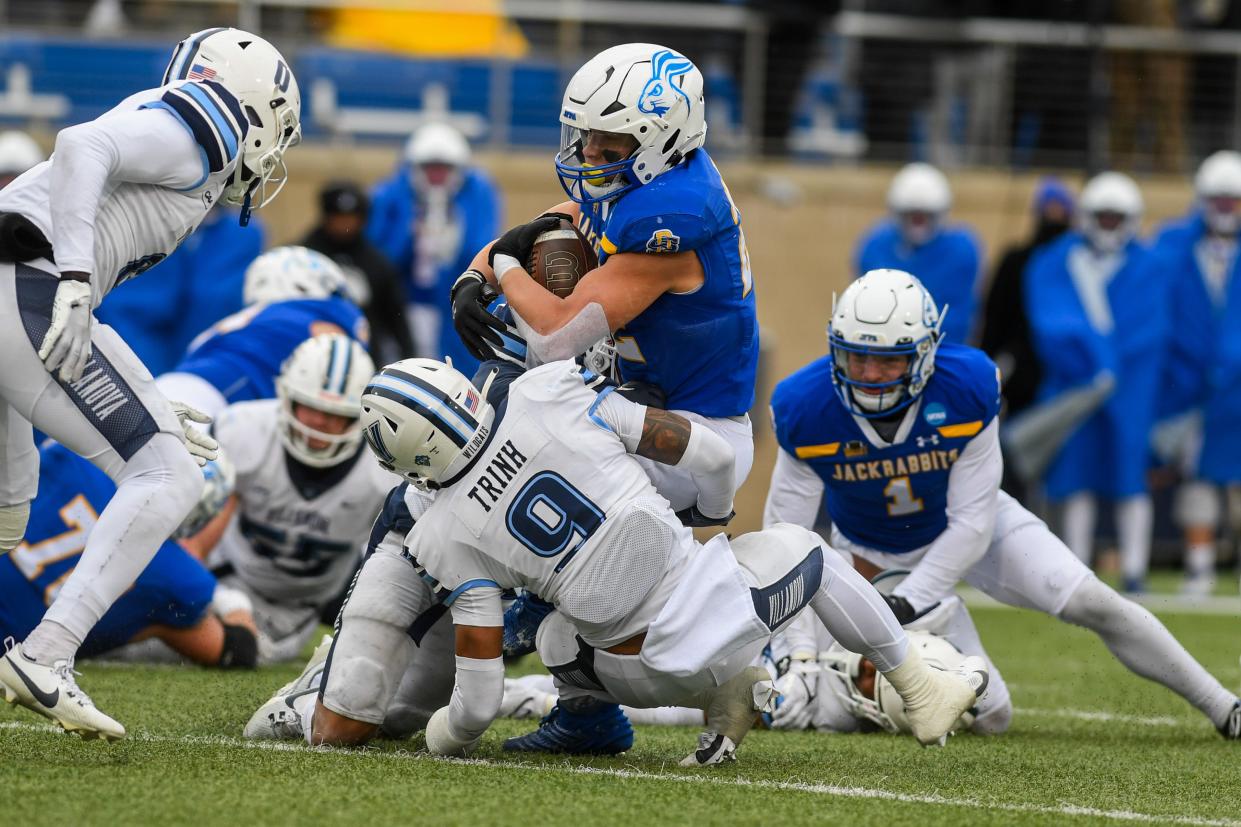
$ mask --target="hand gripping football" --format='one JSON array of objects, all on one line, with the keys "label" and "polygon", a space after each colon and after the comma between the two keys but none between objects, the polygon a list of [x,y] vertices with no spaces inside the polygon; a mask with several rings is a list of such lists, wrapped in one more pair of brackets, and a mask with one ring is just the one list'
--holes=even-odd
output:
[{"label": "hand gripping football", "polygon": [[540,234],[534,242],[526,269],[535,281],[557,296],[563,298],[569,296],[581,278],[598,266],[598,258],[591,244],[570,220],[562,220],[559,227]]}]

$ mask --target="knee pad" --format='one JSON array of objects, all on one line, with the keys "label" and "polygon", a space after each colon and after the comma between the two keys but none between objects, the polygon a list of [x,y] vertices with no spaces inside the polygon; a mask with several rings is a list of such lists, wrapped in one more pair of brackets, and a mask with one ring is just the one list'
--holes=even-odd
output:
[{"label": "knee pad", "polygon": [[1222,507],[1220,493],[1214,485],[1203,481],[1192,481],[1182,484],[1177,490],[1173,504],[1173,516],[1177,525],[1183,528],[1194,527],[1207,527],[1214,529],[1218,527],[1222,514]]},{"label": "knee pad", "polygon": [[1064,607],[1058,614],[1059,619],[1089,629],[1097,631],[1103,628],[1119,614],[1120,604],[1126,600],[1092,574],[1086,577],[1069,598]]},{"label": "knee pad", "polygon": [[7,553],[15,549],[22,542],[28,522],[30,511],[30,501],[14,505],[0,506],[0,555]]},{"label": "knee pad", "polygon": [[536,649],[542,662],[549,668],[567,665],[577,658],[579,649],[576,629],[566,617],[557,610],[545,617],[536,634]]},{"label": "knee pad", "polygon": [[222,651],[217,665],[223,669],[252,669],[257,666],[258,658],[258,640],[254,632],[245,626],[237,625],[223,624],[224,636]]},{"label": "knee pad", "polygon": [[408,640],[402,629],[363,618],[354,618],[343,624],[334,644],[327,669],[323,678],[321,696],[325,706],[343,716],[366,723],[379,724],[383,721],[408,663],[408,658],[392,657],[392,653],[400,649],[399,637]]}]

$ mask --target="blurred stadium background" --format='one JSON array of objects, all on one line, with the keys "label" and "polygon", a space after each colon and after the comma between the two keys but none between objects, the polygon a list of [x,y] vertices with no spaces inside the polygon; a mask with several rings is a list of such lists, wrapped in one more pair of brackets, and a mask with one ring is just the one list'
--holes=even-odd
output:
[{"label": "blurred stadium background", "polygon": [[[393,172],[410,132],[427,121],[448,121],[472,141],[477,162],[495,178],[504,197],[505,227],[563,199],[550,164],[559,138],[558,108],[564,84],[584,59],[617,42],[652,41],[680,50],[694,60],[707,78],[709,142],[743,211],[757,283],[766,354],[755,417],[759,456],[738,504],[737,531],[757,528],[775,449],[764,408],[773,382],[824,351],[823,331],[833,296],[849,279],[855,242],[885,211],[884,192],[899,163],[929,160],[948,172],[954,191],[953,221],[971,225],[986,247],[988,273],[1004,247],[1029,236],[1031,194],[1040,175],[1053,171],[1076,186],[1090,173],[1115,168],[1138,176],[1146,201],[1145,227],[1185,212],[1193,200],[1190,176],[1201,159],[1217,149],[1241,145],[1241,4],[1222,0],[1087,0],[1067,1],[905,0],[662,2],[639,0],[246,0],[0,0],[0,126],[30,131],[46,151],[59,127],[95,117],[127,94],[156,84],[176,40],[207,26],[234,25],[261,33],[288,56],[302,88],[305,145],[289,154],[289,191],[263,213],[268,245],[300,240],[318,219],[316,194],[327,181],[347,178],[366,188]],[[1174,566],[1182,550],[1164,505],[1157,528],[1156,563]]]}]

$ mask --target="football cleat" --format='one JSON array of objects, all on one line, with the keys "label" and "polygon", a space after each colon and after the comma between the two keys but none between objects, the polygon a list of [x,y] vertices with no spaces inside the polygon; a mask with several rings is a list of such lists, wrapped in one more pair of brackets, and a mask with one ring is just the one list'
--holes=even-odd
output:
[{"label": "football cleat", "polygon": [[736,745],[725,735],[709,730],[700,735],[697,750],[680,761],[680,766],[691,767],[700,767],[735,761]]},{"label": "football cleat", "polygon": [[553,604],[547,602],[528,592],[524,592],[516,598],[504,612],[503,655],[507,658],[520,657],[535,651],[537,631],[544,618],[554,610]]},{"label": "football cleat", "polygon": [[924,746],[943,746],[961,715],[975,705],[976,701],[986,690],[989,680],[989,673],[985,662],[981,657],[971,656],[964,659],[958,669],[949,672],[929,667],[929,684],[919,692],[917,697],[905,699],[906,715],[915,738]]},{"label": "football cleat", "polygon": [[547,692],[525,679],[505,679],[503,697],[498,716],[519,719],[542,717],[548,714],[555,705],[557,697],[554,693]]},{"label": "football cleat", "polygon": [[304,735],[302,719],[294,707],[294,702],[305,695],[318,692],[325,663],[333,642],[332,635],[324,635],[301,673],[293,680],[283,686],[253,714],[243,729],[243,737],[252,740],[273,740],[302,739]]},{"label": "football cleat", "polygon": [[1241,698],[1234,703],[1234,704],[1223,724],[1218,727],[1218,730],[1223,737],[1228,740],[1241,740]]},{"label": "football cleat", "polygon": [[773,711],[777,694],[769,672],[763,667],[750,666],[728,681],[699,695],[696,704],[705,710],[708,729],[699,736],[699,745],[696,751],[681,761],[681,766],[707,766],[735,759],[735,749],[754,725],[759,713]]},{"label": "football cleat", "polygon": [[0,681],[6,701],[11,704],[19,704],[58,723],[65,731],[75,733],[85,740],[100,738],[106,741],[114,741],[124,737],[126,731],[122,725],[97,709],[91,699],[76,683],[72,659],[56,661],[52,666],[46,666],[28,659],[12,638],[7,638],[5,654],[0,659]]},{"label": "football cleat", "polygon": [[[576,699],[566,703],[558,703],[541,721],[538,729],[523,736],[507,739],[502,746],[505,751],[565,754],[612,755],[625,752],[632,747],[634,736],[632,726],[619,705],[586,699]],[[572,711],[569,706],[586,707]]]}]

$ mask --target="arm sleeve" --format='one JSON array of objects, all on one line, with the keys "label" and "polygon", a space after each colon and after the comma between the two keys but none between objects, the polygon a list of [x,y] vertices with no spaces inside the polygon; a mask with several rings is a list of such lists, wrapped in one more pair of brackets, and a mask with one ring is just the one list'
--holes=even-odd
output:
[{"label": "arm sleeve", "polygon": [[824,482],[807,464],[795,458],[781,447],[777,454],[763,516],[763,526],[769,526],[783,521],[810,529],[814,526],[824,491]]},{"label": "arm sleeve", "polygon": [[456,681],[448,708],[450,735],[461,741],[472,741],[480,737],[498,715],[504,692],[504,664],[502,658],[486,659],[469,658],[458,655],[456,659]]},{"label": "arm sleeve", "polygon": [[910,574],[894,591],[896,595],[906,598],[915,610],[921,610],[950,595],[966,571],[982,557],[991,542],[995,521],[1002,470],[998,419],[993,419],[965,448],[949,474],[947,501],[947,527],[936,539]]},{"label": "arm sleeve", "polygon": [[187,130],[169,112],[155,109],[138,109],[61,130],[57,138],[50,182],[52,235],[51,242],[61,271],[94,272],[95,218],[109,184],[123,182],[151,184],[178,189],[193,188],[204,179],[204,162],[198,146]]},{"label": "arm sleeve", "polygon": [[[690,434],[684,453],[674,467],[689,473],[698,491],[697,506],[702,513],[710,517],[722,517],[732,510],[735,481],[735,451],[727,441],[701,423],[690,421]],[[647,407],[624,398],[607,388],[599,396],[589,410],[590,418],[598,425],[614,432],[629,453],[636,453],[642,436]]]}]

